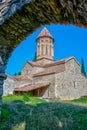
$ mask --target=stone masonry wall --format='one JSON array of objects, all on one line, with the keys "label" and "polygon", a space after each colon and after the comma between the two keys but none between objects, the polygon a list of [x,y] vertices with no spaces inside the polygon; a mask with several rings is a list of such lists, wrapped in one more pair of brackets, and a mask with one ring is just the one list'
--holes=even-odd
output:
[{"label": "stone masonry wall", "polygon": [[55,94],[56,98],[58,98],[64,100],[69,100],[81,97],[82,96],[87,95],[87,81],[86,77],[81,74],[80,72],[79,65],[75,62],[76,61],[72,59],[72,60],[66,63],[66,71],[65,71],[61,73],[55,74]]},{"label": "stone masonry wall", "polygon": [[52,60],[47,59],[45,58],[41,58],[43,59],[36,60],[36,62],[41,63],[43,65],[55,62]]},{"label": "stone masonry wall", "polygon": [[55,64],[57,65],[46,67],[45,69],[46,71],[55,70],[61,70],[59,71],[65,70],[65,64],[61,64],[59,65]]},{"label": "stone masonry wall", "polygon": [[3,89],[3,96],[10,95],[8,94],[13,94],[14,86],[14,79],[10,76],[8,74],[6,80],[4,80]]},{"label": "stone masonry wall", "polygon": [[50,59],[54,60],[53,59],[54,55],[53,40],[53,39],[49,37],[39,37],[37,40],[37,59],[40,59],[44,57]]},{"label": "stone masonry wall", "polygon": [[19,88],[23,87],[27,85],[31,85],[32,83],[32,81],[30,80],[15,80],[14,84],[14,88]]},{"label": "stone masonry wall", "polygon": [[50,86],[47,88],[42,97],[45,98],[55,98],[55,75],[46,75],[42,76],[34,77],[34,82],[35,84],[40,83],[50,83]]},{"label": "stone masonry wall", "polygon": [[0,58],[0,116],[1,114],[2,99],[3,89],[3,84],[6,77],[5,74],[5,66],[3,62],[1,56]]},{"label": "stone masonry wall", "polygon": [[28,75],[32,78],[35,73],[38,73],[44,70],[43,68],[34,66],[34,67],[27,63],[26,63],[22,70],[22,74],[24,75]]},{"label": "stone masonry wall", "polygon": [[30,75],[32,78],[32,73],[33,67],[27,63],[23,66],[22,71],[22,75]]}]

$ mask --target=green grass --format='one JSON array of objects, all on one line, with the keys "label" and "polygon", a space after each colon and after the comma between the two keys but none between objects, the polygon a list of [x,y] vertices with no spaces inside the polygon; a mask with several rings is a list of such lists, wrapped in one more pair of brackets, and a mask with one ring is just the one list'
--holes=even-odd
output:
[{"label": "green grass", "polygon": [[[24,95],[22,96],[12,95],[14,96],[9,96],[3,97],[3,101],[2,112],[0,123],[0,130],[87,130],[87,107],[79,106],[72,103],[72,100],[70,105],[70,103],[54,102],[47,102],[43,100],[36,97],[29,96],[29,101],[24,101]],[[85,96],[84,99],[86,98]],[[80,102],[81,103],[84,101]],[[79,102],[79,99],[78,100]],[[74,103],[74,100],[73,101]]]},{"label": "green grass", "polygon": [[[21,101],[26,102],[28,102],[34,104],[38,103],[42,103],[46,102],[46,101],[37,97],[36,97],[29,95],[29,97],[27,93],[26,95],[12,95],[4,96],[2,97],[3,103],[10,102],[23,102]],[[26,100],[26,98],[27,98],[27,99]]]},{"label": "green grass", "polygon": [[85,96],[81,97],[82,98],[72,100],[71,102],[78,103],[87,103],[87,96]]}]

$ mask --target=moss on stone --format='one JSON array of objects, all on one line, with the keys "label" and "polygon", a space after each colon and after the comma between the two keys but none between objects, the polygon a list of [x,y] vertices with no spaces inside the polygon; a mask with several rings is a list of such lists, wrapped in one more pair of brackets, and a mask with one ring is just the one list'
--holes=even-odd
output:
[{"label": "moss on stone", "polygon": [[21,10],[19,10],[12,16],[1,26],[0,27],[0,37],[3,37],[6,41],[6,45],[9,45],[11,49],[11,51],[22,41],[30,34],[33,32],[42,25],[46,24],[55,23],[67,24],[71,23],[80,26],[87,26],[87,3],[86,1],[76,0],[48,0],[42,1],[44,0],[37,0],[39,1],[31,2],[23,6]]}]

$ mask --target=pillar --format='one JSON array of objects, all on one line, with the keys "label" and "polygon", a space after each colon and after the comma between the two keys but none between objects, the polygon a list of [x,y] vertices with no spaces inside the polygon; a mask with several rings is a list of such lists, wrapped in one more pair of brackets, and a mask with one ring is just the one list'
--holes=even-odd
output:
[{"label": "pillar", "polygon": [[46,45],[44,45],[43,50],[44,51],[43,55],[46,56]]},{"label": "pillar", "polygon": [[5,68],[4,63],[3,65],[0,57],[0,114],[1,116],[1,111],[2,101],[3,89],[3,84],[6,77],[5,74]]},{"label": "pillar", "polygon": [[[12,50],[13,50],[12,47],[7,44],[5,39],[3,40],[0,36],[0,115],[1,113],[2,101],[3,89],[3,85],[4,81],[6,78],[5,72],[7,61],[8,63],[8,59],[10,55]],[[5,45],[5,46],[4,47],[4,45]]]},{"label": "pillar", "polygon": [[49,45],[47,46],[48,50],[47,48],[48,54],[48,58],[50,55],[50,46]]},{"label": "pillar", "polygon": [[54,53],[53,46],[52,44],[52,57],[54,57]]},{"label": "pillar", "polygon": [[37,51],[35,52],[37,52],[36,56],[38,57],[38,45],[37,47]]},{"label": "pillar", "polygon": [[40,43],[40,50],[39,48],[40,52],[40,58],[42,54],[42,47]]}]

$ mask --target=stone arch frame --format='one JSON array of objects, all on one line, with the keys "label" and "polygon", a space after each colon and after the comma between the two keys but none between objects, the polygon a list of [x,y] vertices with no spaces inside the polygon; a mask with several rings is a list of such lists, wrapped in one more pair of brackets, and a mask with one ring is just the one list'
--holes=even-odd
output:
[{"label": "stone arch frame", "polygon": [[87,1],[85,0],[84,1],[80,0],[42,0],[31,0],[31,2],[25,5],[12,16],[7,20],[0,26],[0,109],[2,104],[1,100],[2,94],[3,82],[5,78],[5,69],[8,59],[11,54],[11,53],[17,45],[33,32],[42,25],[54,23],[55,24],[59,23],[62,24],[74,24],[74,25],[87,27]]}]

